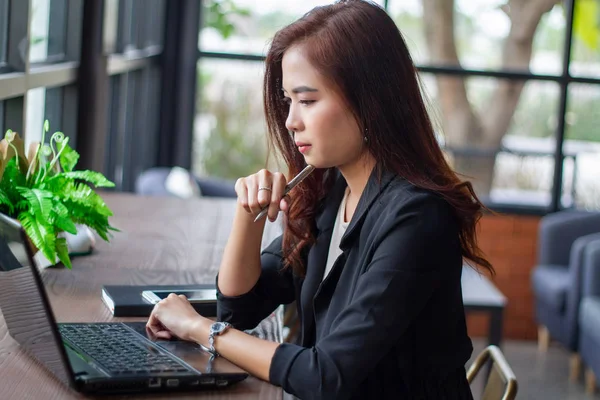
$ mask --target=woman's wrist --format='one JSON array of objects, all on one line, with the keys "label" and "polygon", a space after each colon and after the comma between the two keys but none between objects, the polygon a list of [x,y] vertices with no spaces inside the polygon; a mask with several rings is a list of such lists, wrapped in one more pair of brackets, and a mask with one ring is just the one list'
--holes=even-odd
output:
[{"label": "woman's wrist", "polygon": [[197,317],[191,323],[189,331],[189,335],[188,340],[192,341],[199,344],[207,346],[208,342],[208,337],[210,330],[210,326],[212,325],[213,321],[209,319],[202,316]]}]

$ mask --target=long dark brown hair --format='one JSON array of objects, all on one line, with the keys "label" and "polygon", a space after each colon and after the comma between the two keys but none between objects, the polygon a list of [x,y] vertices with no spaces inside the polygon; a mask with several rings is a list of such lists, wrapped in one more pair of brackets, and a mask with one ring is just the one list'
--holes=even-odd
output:
[{"label": "long dark brown hair", "polygon": [[[283,157],[291,177],[297,174],[305,165],[304,159],[295,146],[293,137],[287,130],[285,124],[289,109],[282,96],[282,59],[286,50],[295,45],[301,45],[312,66],[333,83],[347,103],[362,131],[368,132],[368,149],[374,157],[379,171],[392,171],[416,186],[437,193],[453,206],[459,222],[463,258],[494,273],[493,267],[484,257],[476,242],[476,226],[484,208],[476,196],[470,183],[461,181],[448,165],[438,143],[420,91],[418,75],[404,40],[394,22],[380,6],[364,0],[340,0],[331,5],[314,8],[300,19],[277,32],[267,53],[264,83],[264,103],[268,130],[271,141]],[[317,170],[293,190],[284,234],[283,249],[286,266],[291,266],[297,274],[304,275],[306,266],[302,263],[302,251],[314,242],[315,217],[319,202],[327,193],[334,175],[330,170]]]}]

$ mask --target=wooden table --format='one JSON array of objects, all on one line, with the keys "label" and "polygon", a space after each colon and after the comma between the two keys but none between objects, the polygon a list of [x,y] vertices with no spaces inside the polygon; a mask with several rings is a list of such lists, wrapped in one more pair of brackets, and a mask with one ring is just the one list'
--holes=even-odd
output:
[{"label": "wooden table", "polygon": [[[144,198],[128,194],[108,193],[102,195],[114,213],[111,224],[121,230],[108,244],[99,239],[94,254],[73,259],[73,269],[50,268],[43,271],[42,275],[56,319],[60,322],[95,322],[140,320],[129,318],[113,318],[101,300],[101,286],[107,284],[169,284],[214,283],[225,244],[230,231],[235,205],[235,200],[202,198],[190,200],[171,198]],[[8,334],[4,319],[0,313],[0,399],[74,399],[83,397],[62,384],[32,358],[28,356]],[[250,376],[244,381],[225,390],[147,396],[156,399],[163,398],[260,399],[282,399],[282,389]],[[281,311],[275,313],[276,324],[262,322],[253,333],[271,340],[282,341]],[[262,245],[266,244],[280,232],[279,225],[267,223]]]}]

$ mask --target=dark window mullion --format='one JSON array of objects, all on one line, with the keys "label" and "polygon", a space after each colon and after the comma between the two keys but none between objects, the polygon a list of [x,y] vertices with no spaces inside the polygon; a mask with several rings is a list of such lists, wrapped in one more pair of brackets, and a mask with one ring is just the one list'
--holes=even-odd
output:
[{"label": "dark window mullion", "polygon": [[123,168],[125,155],[124,151],[124,147],[127,125],[127,106],[129,87],[128,88],[129,81],[127,72],[119,77],[117,89],[119,93],[119,100],[120,106],[117,112],[117,124],[116,126],[118,131],[110,133],[114,136],[113,151],[115,154],[115,161],[114,170],[115,182],[119,190],[123,190]]},{"label": "dark window mullion", "polygon": [[135,180],[140,173],[145,169],[147,164],[145,161],[150,155],[147,150],[148,141],[151,140],[148,136],[149,127],[153,125],[150,119],[152,114],[148,113],[148,107],[150,94],[149,90],[151,75],[150,76],[151,65],[140,71],[134,73],[135,79],[135,90],[132,97],[134,96],[131,114],[133,120],[129,137],[129,150],[128,152],[131,162],[127,171],[128,179],[126,190],[133,190]]},{"label": "dark window mullion", "polygon": [[133,139],[133,133],[138,127],[141,122],[136,119],[136,102],[142,101],[138,96],[138,92],[140,84],[140,71],[135,71],[125,75],[127,86],[126,105],[125,109],[123,135],[121,144],[122,148],[122,153],[121,170],[122,174],[121,189],[124,191],[129,191],[133,189],[133,183],[130,178],[131,171],[134,164],[132,157]]},{"label": "dark window mullion", "polygon": [[110,89],[109,99],[110,109],[108,113],[108,120],[107,124],[108,130],[105,140],[105,147],[107,150],[104,155],[105,159],[104,163],[105,167],[104,173],[107,177],[109,179],[116,182],[115,171],[117,156],[115,152],[118,151],[118,145],[117,140],[119,129],[119,114],[121,96],[120,98],[120,81],[123,76],[110,77],[109,83]]},{"label": "dark window mullion", "polygon": [[563,56],[563,68],[562,79],[560,83],[560,95],[558,115],[558,122],[556,138],[556,145],[554,157],[554,169],[550,212],[554,212],[561,209],[562,200],[563,170],[563,163],[564,155],[563,148],[566,124],[565,121],[567,109],[568,95],[568,89],[570,77],[569,71],[573,36],[574,8],[574,0],[570,0],[566,2],[566,15],[565,46]]},{"label": "dark window mullion", "polygon": [[150,119],[146,131],[146,136],[144,140],[145,144],[145,152],[147,156],[144,166],[144,169],[155,166],[158,159],[158,151],[160,120],[160,101],[161,95],[160,91],[161,75],[161,71],[159,67],[155,66],[150,66],[148,70],[149,77],[148,100],[146,112]]}]

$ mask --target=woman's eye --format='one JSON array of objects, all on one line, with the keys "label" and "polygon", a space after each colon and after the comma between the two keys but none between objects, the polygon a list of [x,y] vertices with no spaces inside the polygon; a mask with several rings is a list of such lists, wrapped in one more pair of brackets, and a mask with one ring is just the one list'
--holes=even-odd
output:
[{"label": "woman's eye", "polygon": [[314,103],[316,101],[312,100],[300,100],[299,102],[304,105],[309,105]]}]

